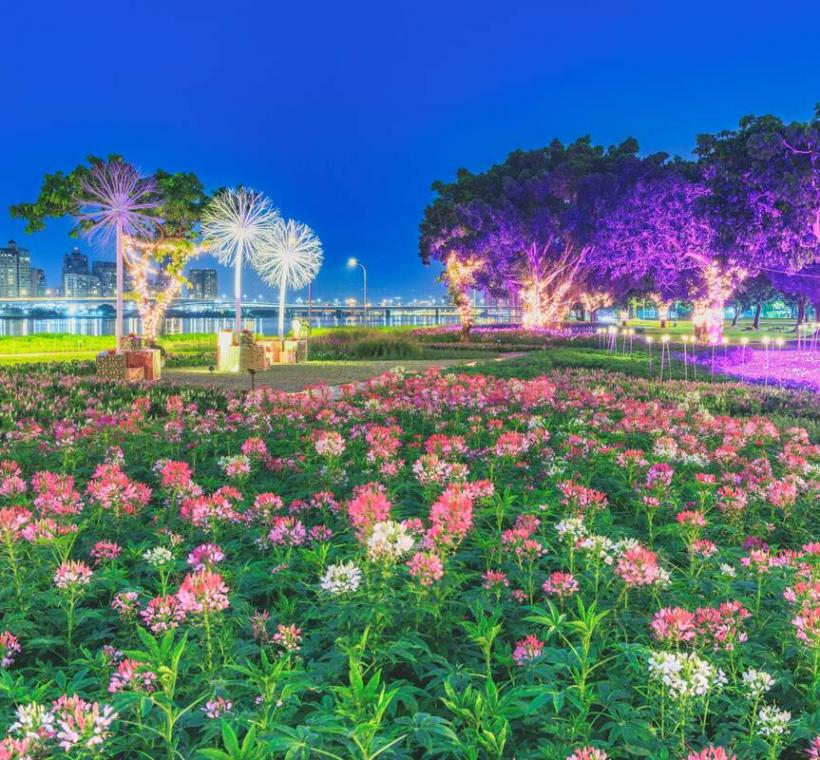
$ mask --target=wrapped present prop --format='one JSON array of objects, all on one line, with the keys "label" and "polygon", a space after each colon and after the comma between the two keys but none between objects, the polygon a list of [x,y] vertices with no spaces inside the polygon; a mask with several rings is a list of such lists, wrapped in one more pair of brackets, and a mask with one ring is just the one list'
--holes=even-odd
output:
[{"label": "wrapped present prop", "polygon": [[139,336],[132,333],[128,335],[120,337],[120,350],[124,352],[131,351],[138,351],[142,349],[142,338]]},{"label": "wrapped present prop", "polygon": [[282,350],[279,358],[280,363],[296,363],[297,359],[297,354],[299,341],[297,340],[287,339],[282,342]]},{"label": "wrapped present prop", "polygon": [[239,368],[242,373],[249,370],[260,371],[264,371],[269,368],[266,347],[258,345],[248,346],[244,345],[239,345]]},{"label": "wrapped present prop", "polygon": [[145,379],[145,372],[144,367],[126,367],[126,373],[125,380],[128,382],[137,382],[141,381]]},{"label": "wrapped present prop", "polygon": [[239,335],[238,342],[240,346],[251,346],[255,345],[255,338],[254,333],[248,330],[242,330]]},{"label": "wrapped present prop", "polygon": [[142,368],[144,372],[144,379],[151,381],[161,379],[161,364],[162,366],[161,351],[158,349],[143,349],[138,351],[129,351],[125,353],[127,367],[132,368]]},{"label": "wrapped present prop", "polygon": [[107,379],[120,380],[125,380],[127,367],[125,355],[112,352],[105,352],[98,355],[96,361],[96,370],[99,377]]},{"label": "wrapped present prop", "polygon": [[218,334],[217,351],[217,369],[221,372],[239,372],[239,347],[235,339],[235,334],[231,331],[222,331]]},{"label": "wrapped present prop", "polygon": [[301,338],[296,341],[297,345],[296,352],[296,357],[295,361],[298,363],[303,363],[307,361],[308,344],[308,340],[305,338]]},{"label": "wrapped present prop", "polygon": [[256,341],[256,346],[262,348],[265,353],[266,360],[268,367],[277,362],[280,349],[279,342],[271,340]]}]

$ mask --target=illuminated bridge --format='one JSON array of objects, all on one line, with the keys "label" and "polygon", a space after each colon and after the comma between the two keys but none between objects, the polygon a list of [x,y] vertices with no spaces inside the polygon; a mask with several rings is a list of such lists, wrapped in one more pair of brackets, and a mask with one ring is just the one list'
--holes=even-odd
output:
[{"label": "illuminated bridge", "polygon": [[[371,304],[365,309],[362,305],[351,306],[325,302],[286,304],[286,320],[310,317],[312,324],[329,325],[363,324],[365,320],[368,325],[427,325],[450,324],[458,321],[457,309],[449,305],[423,304]],[[102,320],[114,318],[115,299],[111,297],[95,297],[79,298],[56,296],[40,297],[0,298],[0,320],[62,321],[67,320]],[[168,320],[225,320],[233,317],[234,305],[232,300],[209,301],[180,299],[171,306],[166,315]],[[480,323],[503,323],[519,321],[520,313],[515,307],[479,304],[476,308],[476,320]],[[243,304],[243,318],[250,320],[275,319],[278,315],[278,304],[270,301],[250,300]],[[135,302],[125,299],[125,317],[135,320],[138,316]]]}]

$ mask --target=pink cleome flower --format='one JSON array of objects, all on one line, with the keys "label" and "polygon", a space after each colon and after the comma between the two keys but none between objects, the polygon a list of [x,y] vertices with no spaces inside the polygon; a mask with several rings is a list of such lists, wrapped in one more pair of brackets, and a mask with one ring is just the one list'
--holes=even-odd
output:
[{"label": "pink cleome flower", "polygon": [[690,642],[696,638],[695,615],[686,609],[678,607],[667,607],[658,611],[653,618],[651,625],[653,635],[657,640],[668,643]]},{"label": "pink cleome flower", "polygon": [[164,633],[169,630],[178,628],[186,617],[186,611],[176,595],[169,595],[165,596],[158,596],[150,600],[145,610],[140,612],[140,616],[146,626],[154,633]]},{"label": "pink cleome flower", "polygon": [[530,634],[516,643],[513,653],[513,658],[517,665],[522,666],[528,662],[537,658],[540,656],[544,646],[544,642],[540,641],[536,636]]},{"label": "pink cleome flower", "polygon": [[609,757],[605,751],[591,747],[584,747],[577,750],[567,757],[567,760],[609,760]]},{"label": "pink cleome flower", "polygon": [[353,497],[347,504],[347,512],[350,522],[360,537],[368,535],[373,524],[389,519],[392,504],[386,496],[386,490],[383,485],[376,483],[370,483],[354,488]]},{"label": "pink cleome flower", "polygon": [[7,668],[12,665],[17,655],[21,652],[21,647],[17,638],[9,630],[0,632],[0,668]]},{"label": "pink cleome flower", "polygon": [[579,589],[579,585],[574,576],[570,573],[557,571],[550,574],[550,575],[543,585],[543,589],[545,593],[555,595],[562,599],[576,593]]},{"label": "pink cleome flower", "polygon": [[416,578],[421,585],[427,587],[431,586],[443,577],[444,573],[443,565],[440,558],[435,554],[431,552],[417,552],[407,563],[411,577]]},{"label": "pink cleome flower", "polygon": [[218,612],[225,609],[230,605],[227,595],[228,589],[221,576],[207,569],[203,569],[185,577],[176,595],[183,610],[187,613]]},{"label": "pink cleome flower", "polygon": [[139,691],[150,692],[155,689],[157,677],[156,673],[146,669],[145,664],[133,659],[127,658],[120,661],[115,672],[110,679],[108,690],[111,694],[123,691]]},{"label": "pink cleome flower", "polygon": [[116,542],[102,541],[98,541],[94,546],[90,552],[90,556],[94,560],[96,565],[102,564],[105,560],[115,560],[121,553],[122,549]]},{"label": "pink cleome flower", "polygon": [[626,550],[618,559],[614,573],[619,577],[630,587],[638,587],[652,585],[661,578],[661,570],[657,563],[657,555],[649,549],[640,547]]},{"label": "pink cleome flower", "polygon": [[77,591],[90,583],[93,573],[90,567],[81,561],[69,560],[60,565],[54,575],[54,584],[59,590]]},{"label": "pink cleome flower", "polygon": [[711,745],[698,752],[691,751],[687,756],[685,760],[737,760],[735,755],[721,747],[715,747]]},{"label": "pink cleome flower", "polygon": [[225,556],[220,547],[214,544],[207,543],[198,546],[187,556],[187,563],[195,570],[201,570],[207,567],[211,567],[225,559]]}]

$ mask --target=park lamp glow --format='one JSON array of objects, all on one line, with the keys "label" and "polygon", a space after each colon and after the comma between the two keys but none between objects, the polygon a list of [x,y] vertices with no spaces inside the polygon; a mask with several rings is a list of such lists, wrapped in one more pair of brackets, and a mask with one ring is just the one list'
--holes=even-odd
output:
[{"label": "park lamp glow", "polygon": [[776,337],[775,344],[776,344],[778,348],[782,348],[785,342],[783,338],[782,337],[778,337],[777,339]]},{"label": "park lamp glow", "polygon": [[740,340],[741,344],[744,346],[748,345],[749,341],[749,338],[745,336],[742,336]]},{"label": "park lamp glow", "polygon": [[771,340],[772,339],[768,336],[764,336],[762,339],[762,342],[764,346],[768,346]]},{"label": "park lamp glow", "polygon": [[666,334],[661,337],[661,341],[664,343],[668,343],[670,339],[670,335]]}]

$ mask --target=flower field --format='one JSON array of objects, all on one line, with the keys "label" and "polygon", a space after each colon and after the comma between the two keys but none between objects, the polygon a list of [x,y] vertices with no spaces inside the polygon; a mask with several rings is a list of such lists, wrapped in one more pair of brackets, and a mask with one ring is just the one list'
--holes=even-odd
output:
[{"label": "flower field", "polygon": [[[727,384],[655,382],[592,370],[562,370],[525,379],[482,374],[392,373],[350,389],[334,401],[327,394],[235,393],[198,387],[124,386],[47,368],[5,370],[0,377],[0,760],[55,757],[286,759],[490,758],[599,760],[636,757],[699,760],[820,757],[820,448],[813,432],[787,421],[806,412],[807,396]],[[761,414],[777,400],[778,414]]]}]

